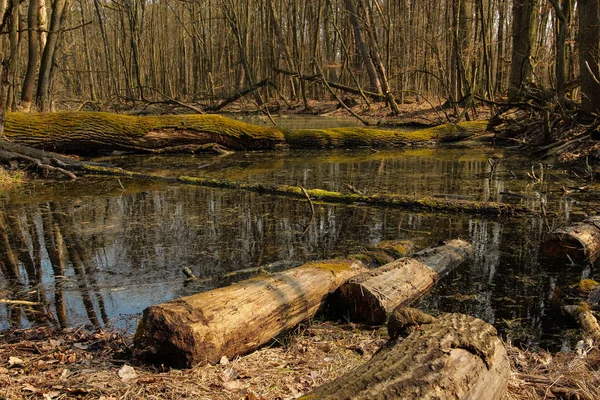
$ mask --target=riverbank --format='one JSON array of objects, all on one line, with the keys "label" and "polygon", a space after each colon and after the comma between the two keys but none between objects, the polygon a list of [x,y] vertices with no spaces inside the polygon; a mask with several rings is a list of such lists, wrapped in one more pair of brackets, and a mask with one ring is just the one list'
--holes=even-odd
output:
[{"label": "riverbank", "polygon": [[[169,370],[160,366],[139,364],[132,350],[130,336],[106,330],[88,331],[84,328],[57,330],[47,327],[34,329],[6,331],[0,334],[0,392],[4,399],[57,399],[61,398],[128,399],[140,398],[157,399],[193,398],[198,399],[293,399],[343,374],[368,360],[387,339],[385,328],[373,329],[354,324],[324,321],[314,321],[299,327],[256,352],[231,360],[223,359],[217,365],[206,365],[187,370]],[[549,398],[597,399],[600,395],[600,350],[596,347],[579,354],[572,352],[554,354],[522,350],[507,344],[512,366],[512,371],[505,400]]]}]

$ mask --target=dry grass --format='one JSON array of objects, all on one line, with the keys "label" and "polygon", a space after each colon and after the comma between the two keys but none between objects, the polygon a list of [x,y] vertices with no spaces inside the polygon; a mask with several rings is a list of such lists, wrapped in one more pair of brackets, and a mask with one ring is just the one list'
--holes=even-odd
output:
[{"label": "dry grass", "polygon": [[[341,375],[368,360],[388,337],[384,329],[374,330],[351,324],[339,324],[331,322],[315,322],[297,329],[272,345],[231,361],[223,360],[220,364],[200,366],[190,370],[169,370],[137,363],[132,355],[128,337],[108,331],[89,332],[84,330],[55,331],[47,328],[0,333],[0,399],[151,399],[292,399]],[[582,357],[569,353],[555,355],[527,352],[508,346],[513,369],[505,400],[518,400],[547,398],[588,399],[600,399],[600,350],[594,348]],[[134,375],[127,376],[125,365],[133,366]]]},{"label": "dry grass", "polygon": [[8,171],[4,169],[4,168],[0,166],[0,190],[7,189],[14,186],[19,184],[23,182],[24,177],[24,173],[21,171]]},{"label": "dry grass", "polygon": [[507,393],[505,400],[550,399],[554,398],[595,400],[600,399],[600,350],[597,346],[592,348],[580,355],[573,353],[560,353],[553,355],[546,352],[527,352],[509,345],[508,349],[512,367],[512,371]]},{"label": "dry grass", "polygon": [[[92,332],[81,330],[52,331],[48,328],[12,332],[0,337],[0,389],[0,398],[13,399],[32,398],[61,399],[65,398],[174,399],[188,398],[201,399],[280,399],[293,398],[335,378],[369,359],[386,339],[383,330],[358,329],[353,325],[339,325],[329,322],[321,322],[302,327],[283,338],[283,342],[275,343],[246,356],[229,361],[223,359],[220,364],[200,366],[190,370],[165,370],[152,366],[137,364],[131,355],[127,337],[106,331]],[[130,380],[119,378],[119,372],[125,364],[133,366],[137,377]],[[17,357],[22,361],[16,363],[10,364],[10,357]]]}]

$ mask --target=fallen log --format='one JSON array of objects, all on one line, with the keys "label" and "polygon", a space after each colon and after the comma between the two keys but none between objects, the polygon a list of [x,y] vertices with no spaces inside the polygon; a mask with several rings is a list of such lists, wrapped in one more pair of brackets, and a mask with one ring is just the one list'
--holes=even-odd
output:
[{"label": "fallen log", "polygon": [[32,147],[62,153],[85,154],[89,152],[125,151],[132,152],[167,152],[171,148],[180,152],[199,151],[206,150],[205,145],[214,144],[233,150],[268,150],[280,148],[365,147],[390,147],[455,141],[470,137],[485,130],[487,121],[476,121],[442,125],[437,127],[409,132],[400,130],[388,130],[360,128],[310,129],[286,130],[275,127],[266,127],[254,125],[216,115],[188,115],[132,116],[99,112],[61,112],[57,113],[8,113],[4,133],[10,141]]},{"label": "fallen log", "polygon": [[557,229],[550,234],[542,243],[540,247],[540,252],[545,255],[569,261],[580,264],[587,263],[592,263],[596,261],[600,255],[600,216],[593,216],[583,222],[567,227]]},{"label": "fallen log", "polygon": [[[145,309],[134,338],[134,344],[144,357],[152,361],[177,367],[189,367],[201,363],[219,361],[223,355],[229,358],[250,352],[300,323],[313,317],[324,305],[327,298],[347,279],[366,270],[365,264],[356,259],[332,260],[308,263],[296,268],[272,274],[267,273],[229,286],[182,298]],[[390,248],[388,242],[382,242],[382,249]],[[400,250],[396,245],[389,255]]]},{"label": "fallen log", "polygon": [[597,319],[592,312],[586,302],[579,305],[568,305],[563,307],[564,310],[576,320],[579,324],[585,335],[593,340],[596,344],[600,344],[600,325]]},{"label": "fallen log", "polygon": [[392,340],[385,345],[366,363],[335,380],[320,387],[306,395],[301,399],[418,399],[485,399],[494,400],[502,398],[506,388],[510,372],[510,363],[506,351],[494,328],[490,325],[476,318],[459,314],[446,314],[432,322],[421,326],[402,341]]},{"label": "fallen log", "polygon": [[390,312],[397,307],[408,305],[428,291],[440,277],[457,266],[468,258],[473,252],[473,245],[461,240],[452,240],[441,246],[426,249],[417,253],[409,258],[402,258],[377,269],[362,273],[351,278],[338,288],[335,294],[335,308],[353,321],[359,321],[374,325],[380,325],[385,323]]},{"label": "fallen log", "polygon": [[[372,206],[382,206],[403,208],[419,210],[433,210],[445,212],[460,212],[464,213],[496,216],[522,214],[532,214],[531,210],[526,207],[494,202],[485,202],[405,195],[387,194],[362,195],[355,193],[341,193],[318,189],[307,189],[305,194],[302,188],[298,186],[257,184],[199,177],[182,176],[178,178],[180,183],[207,187],[239,189],[262,193],[279,195],[298,198],[306,198],[306,194],[314,201],[319,201],[328,203],[361,204]],[[95,168],[96,171],[101,172],[101,168]]]}]

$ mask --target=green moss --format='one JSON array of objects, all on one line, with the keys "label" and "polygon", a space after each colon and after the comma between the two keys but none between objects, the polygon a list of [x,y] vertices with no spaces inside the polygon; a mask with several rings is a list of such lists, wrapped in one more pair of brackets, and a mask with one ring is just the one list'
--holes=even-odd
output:
[{"label": "green moss", "polygon": [[449,142],[467,138],[485,130],[487,126],[487,121],[470,121],[457,124],[446,124],[435,127],[412,131],[400,130],[386,130],[370,128],[351,127],[327,129],[300,129],[285,131],[285,140],[292,147],[302,148],[319,147],[354,147],[371,146],[375,147],[398,146],[416,144],[422,144],[430,142]]},{"label": "green moss", "polygon": [[574,289],[578,292],[582,294],[588,294],[598,286],[600,285],[597,281],[590,279],[583,279],[585,280],[581,280],[578,284],[574,286]]},{"label": "green moss", "polygon": [[351,262],[347,260],[328,260],[324,261],[311,262],[303,265],[307,267],[315,268],[321,270],[328,271],[335,274],[341,272],[350,270],[352,266]]},{"label": "green moss", "polygon": [[273,127],[262,127],[227,118],[219,115],[178,115],[156,116],[136,116],[99,112],[60,112],[56,113],[8,113],[4,132],[8,137],[25,144],[43,141],[51,141],[57,145],[63,145],[68,142],[85,140],[92,141],[96,138],[98,146],[109,143],[112,138],[115,146],[120,144],[124,149],[128,146],[133,148],[138,145],[136,141],[155,131],[194,131],[227,139],[234,139],[249,142],[273,142],[278,143],[284,140],[283,131]]},{"label": "green moss", "polygon": [[350,259],[356,260],[361,262],[365,264],[366,265],[373,263],[373,259],[369,255],[362,253],[356,253],[358,254],[353,254],[347,257]]},{"label": "green moss", "polygon": [[577,306],[577,313],[578,315],[585,312],[590,311],[590,308],[588,303],[586,302],[580,302]]},{"label": "green moss", "polygon": [[390,240],[388,241],[384,241],[378,244],[375,248],[380,249],[385,251],[395,258],[405,257],[413,248],[414,246],[411,241],[403,240]]}]

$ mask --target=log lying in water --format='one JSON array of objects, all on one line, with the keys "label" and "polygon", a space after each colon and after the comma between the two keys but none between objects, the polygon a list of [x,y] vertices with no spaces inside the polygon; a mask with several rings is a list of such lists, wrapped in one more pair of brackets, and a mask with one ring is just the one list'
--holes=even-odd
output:
[{"label": "log lying in water", "polygon": [[488,121],[475,121],[451,124],[411,132],[400,130],[384,130],[361,128],[349,128],[286,130],[275,127],[265,127],[250,124],[216,115],[195,115],[135,116],[97,112],[62,112],[58,113],[8,113],[4,133],[12,142],[46,150],[79,154],[94,151],[164,152],[169,149],[185,152],[203,151],[208,143],[234,150],[251,150],[274,149],[282,147],[295,148],[350,147],[389,147],[455,141],[470,137],[485,130]]},{"label": "log lying in water", "polygon": [[185,184],[209,187],[239,189],[269,194],[300,198],[306,198],[307,194],[312,200],[332,203],[355,204],[362,204],[374,206],[384,206],[428,211],[433,210],[445,212],[460,212],[465,213],[496,216],[522,214],[532,214],[531,210],[525,207],[512,205],[505,203],[473,201],[393,194],[375,194],[371,195],[363,194],[334,192],[320,189],[308,189],[304,190],[298,186],[257,184],[231,181],[220,179],[213,179],[197,177],[181,176],[178,181]]},{"label": "log lying in water", "polygon": [[306,399],[431,399],[435,398],[448,399],[484,399],[495,400],[503,397],[510,373],[510,364],[506,351],[495,330],[492,326],[476,318],[459,314],[446,314],[431,323],[422,325],[405,339],[401,341],[392,340],[375,354],[370,361],[339,378],[321,387],[301,398]]},{"label": "log lying in water", "polygon": [[473,252],[472,245],[462,240],[452,240],[441,246],[426,249],[409,258],[402,258],[377,269],[369,271],[353,277],[340,286],[335,295],[335,301],[336,309],[349,316],[351,320],[364,322],[369,324],[378,325],[385,323],[389,313],[396,307],[409,304],[427,292],[441,276],[457,266],[468,258]]},{"label": "log lying in water", "polygon": [[[232,357],[252,351],[279,334],[312,317],[321,309],[330,293],[334,292],[346,279],[367,270],[362,262],[355,259],[343,260],[330,260],[310,263],[285,271],[272,274],[266,274],[225,287],[182,298],[146,308],[134,338],[135,346],[152,361],[178,367],[190,367],[199,363],[219,361],[222,356]],[[382,248],[388,248],[388,242],[382,242]]]},{"label": "log lying in water", "polygon": [[575,319],[577,320],[579,324],[585,335],[593,340],[596,344],[600,344],[600,325],[597,319],[589,308],[586,303],[583,303],[579,305],[570,305],[564,306],[564,310],[569,314]]},{"label": "log lying in water", "polygon": [[583,222],[572,226],[558,229],[551,233],[547,239],[541,244],[540,253],[550,256],[571,261],[575,263],[592,263],[596,261],[600,255],[600,216],[595,216],[589,218]]}]

